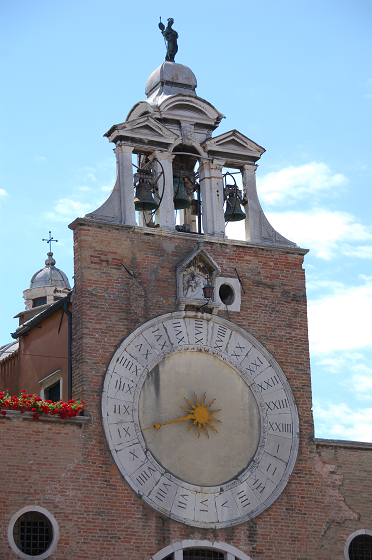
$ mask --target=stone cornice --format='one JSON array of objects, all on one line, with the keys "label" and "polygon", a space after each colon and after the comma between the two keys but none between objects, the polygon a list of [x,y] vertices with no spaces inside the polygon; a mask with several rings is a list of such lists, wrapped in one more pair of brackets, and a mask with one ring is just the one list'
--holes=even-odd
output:
[{"label": "stone cornice", "polygon": [[222,245],[229,245],[240,246],[263,249],[263,250],[304,255],[308,253],[309,249],[287,246],[283,244],[265,243],[253,243],[245,241],[224,238],[220,238],[203,235],[178,232],[166,231],[159,228],[145,228],[118,223],[118,222],[78,217],[68,226],[71,230],[75,230],[79,226],[84,226],[115,229],[127,231],[130,230],[141,232],[147,235],[157,235],[179,239],[182,237],[199,242],[216,243]]},{"label": "stone cornice", "polygon": [[314,438],[314,442],[316,446],[333,447],[338,447],[355,449],[359,449],[372,450],[372,443],[364,442],[353,441],[341,440],[334,440],[326,439]]}]

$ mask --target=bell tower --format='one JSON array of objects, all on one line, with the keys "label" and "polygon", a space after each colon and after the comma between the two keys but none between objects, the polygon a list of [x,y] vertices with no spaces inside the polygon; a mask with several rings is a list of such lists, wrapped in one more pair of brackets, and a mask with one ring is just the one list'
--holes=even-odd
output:
[{"label": "bell tower", "polygon": [[[305,285],[302,263],[306,251],[274,230],[262,210],[256,190],[256,170],[264,149],[238,130],[215,134],[224,115],[196,93],[197,79],[189,67],[174,62],[177,45],[171,21],[160,28],[168,43],[167,59],[148,78],[145,89],[146,99],[135,104],[124,122],[112,126],[105,135],[115,146],[116,178],[112,192],[102,206],[69,225],[74,230],[75,286],[73,305],[73,399],[85,399],[85,412],[92,415],[91,438],[87,443],[86,454],[112,467],[104,473],[112,486],[120,512],[108,521],[125,544],[127,524],[131,524],[131,549],[123,547],[125,558],[157,558],[161,548],[170,552],[158,557],[181,560],[181,542],[193,549],[212,548],[215,541],[222,552],[229,541],[239,560],[252,553],[252,542],[247,537],[247,524],[254,520],[259,534],[267,534],[269,516],[291,523],[282,497],[288,490],[299,493],[302,479],[293,469],[299,456],[304,461],[313,435]],[[227,238],[226,223],[245,221],[245,241]],[[271,539],[264,538],[261,550],[269,550]],[[99,510],[109,510],[102,493]],[[234,528],[234,543],[225,531]]]},{"label": "bell tower", "polygon": [[109,197],[102,206],[86,217],[133,226],[159,228],[164,231],[180,231],[225,239],[225,224],[230,221],[245,220],[246,241],[257,243],[274,243],[283,246],[296,246],[282,236],[270,225],[259,203],[256,187],[256,164],[265,150],[235,129],[217,136],[212,135],[224,117],[213,105],[196,95],[197,79],[188,66],[166,61],[153,72],[147,81],[145,91],[148,100],[138,102],[130,111],[125,122],[111,127],[105,135],[115,146],[117,173],[114,187]]}]

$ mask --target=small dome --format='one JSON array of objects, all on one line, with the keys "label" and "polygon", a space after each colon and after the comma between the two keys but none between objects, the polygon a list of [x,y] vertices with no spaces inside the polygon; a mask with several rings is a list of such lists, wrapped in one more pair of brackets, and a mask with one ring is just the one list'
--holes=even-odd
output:
[{"label": "small dome", "polygon": [[30,289],[48,286],[52,286],[60,288],[65,288],[69,290],[71,289],[66,274],[54,266],[56,262],[53,257],[53,253],[49,252],[48,257],[45,262],[45,267],[34,274],[31,280]]},{"label": "small dome", "polygon": [[19,341],[17,340],[0,347],[0,362],[5,360],[18,350],[19,346]]},{"label": "small dome", "polygon": [[197,86],[197,81],[195,76],[191,69],[186,66],[172,62],[165,62],[160,66],[151,74],[146,83],[145,94],[149,97],[158,85],[162,84],[178,88],[182,91],[189,90],[188,93],[193,93]]}]

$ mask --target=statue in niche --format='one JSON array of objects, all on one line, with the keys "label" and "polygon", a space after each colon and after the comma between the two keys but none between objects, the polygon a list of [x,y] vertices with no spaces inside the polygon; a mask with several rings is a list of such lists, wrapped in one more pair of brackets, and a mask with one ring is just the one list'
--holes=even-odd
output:
[{"label": "statue in niche", "polygon": [[205,283],[205,279],[194,271],[192,271],[185,275],[183,279],[183,293],[185,298],[198,299],[204,299],[203,291],[203,287]]},{"label": "statue in niche", "polygon": [[165,60],[169,62],[174,62],[174,58],[178,50],[178,43],[177,45],[178,34],[175,30],[171,29],[174,22],[173,18],[168,18],[168,24],[166,28],[160,18],[160,22],[158,25],[164,38],[166,42],[167,50]]}]

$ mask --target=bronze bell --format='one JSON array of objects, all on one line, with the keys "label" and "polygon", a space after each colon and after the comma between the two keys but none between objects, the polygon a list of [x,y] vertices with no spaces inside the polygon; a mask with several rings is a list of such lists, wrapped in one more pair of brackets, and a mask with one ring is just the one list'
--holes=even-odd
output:
[{"label": "bronze bell", "polygon": [[146,170],[139,170],[139,180],[136,186],[136,195],[134,200],[135,206],[135,211],[142,211],[149,212],[157,209],[158,205],[153,197],[152,192],[151,172]]},{"label": "bronze bell", "polygon": [[176,176],[173,177],[173,178],[174,208],[177,210],[189,208],[191,204],[190,198],[188,197],[186,192],[185,187],[184,179]]},{"label": "bronze bell", "polygon": [[236,194],[230,194],[226,200],[226,210],[224,214],[224,218],[226,222],[231,222],[244,220],[247,217],[243,209],[242,209],[240,201]]}]

